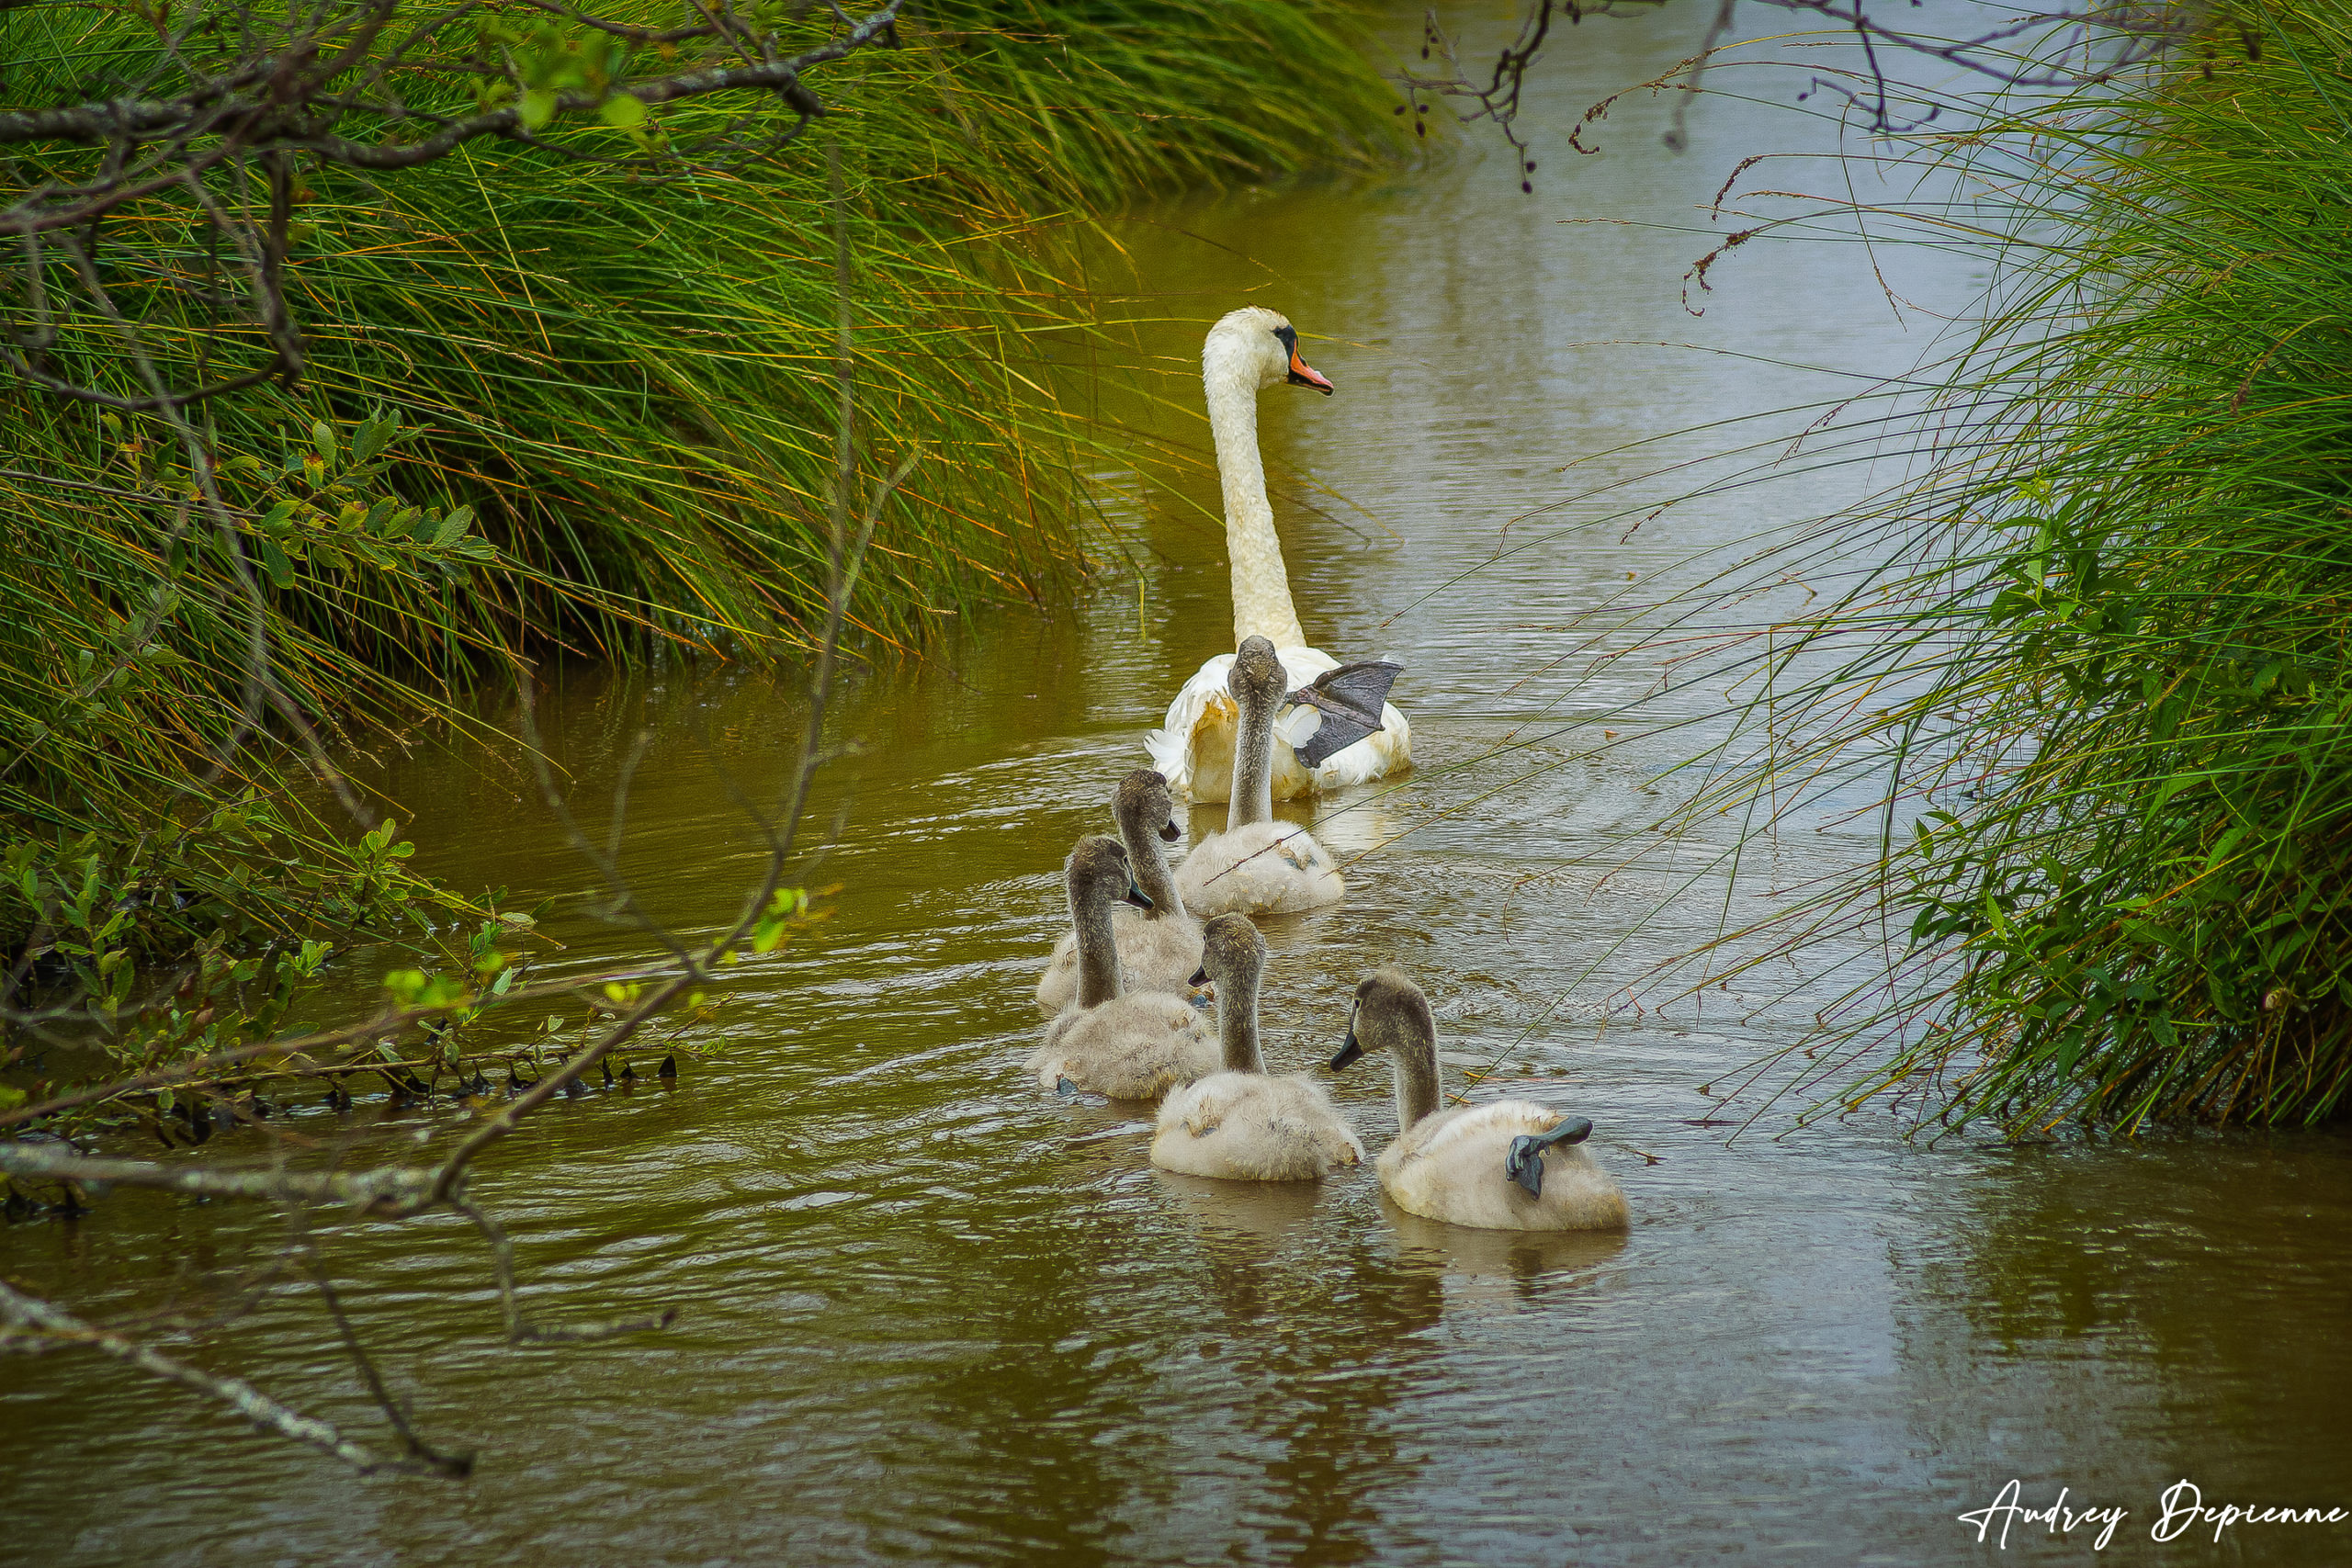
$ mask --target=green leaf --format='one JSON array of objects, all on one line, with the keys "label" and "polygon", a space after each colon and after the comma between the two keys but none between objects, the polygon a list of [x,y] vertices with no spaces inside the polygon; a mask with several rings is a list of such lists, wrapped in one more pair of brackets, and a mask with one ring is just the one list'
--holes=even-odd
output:
[{"label": "green leaf", "polygon": [[535,133],[551,120],[557,110],[557,94],[553,89],[546,87],[531,87],[521,96],[520,118],[524,130]]},{"label": "green leaf", "polygon": [[441,521],[433,541],[435,546],[446,547],[455,543],[463,536],[473,519],[473,509],[469,506],[459,506]]},{"label": "green leaf", "polygon": [[354,443],[354,454],[356,461],[366,462],[380,453],[388,442],[393,427],[393,422],[389,413],[380,412],[360,425]]},{"label": "green leaf", "polygon": [[314,422],[311,428],[314,448],[321,462],[330,469],[336,464],[338,446],[334,429],[323,420]]},{"label": "green leaf", "polygon": [[272,582],[281,590],[290,588],[295,580],[293,564],[284,549],[273,539],[265,538],[260,543],[260,552],[264,566]]},{"label": "green leaf", "polygon": [[626,92],[613,94],[599,107],[598,115],[603,123],[616,130],[632,130],[643,126],[650,118],[650,112],[642,100]]}]

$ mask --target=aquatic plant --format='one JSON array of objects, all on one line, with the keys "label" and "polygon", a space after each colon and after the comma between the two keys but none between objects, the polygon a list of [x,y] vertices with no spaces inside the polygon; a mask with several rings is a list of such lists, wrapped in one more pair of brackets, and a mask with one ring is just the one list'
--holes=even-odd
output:
[{"label": "aquatic plant", "polygon": [[[1035,598],[1071,561],[1080,505],[1069,461],[1090,430],[1040,374],[1039,338],[1087,328],[1091,314],[1071,226],[1148,188],[1368,160],[1397,142],[1388,91],[1356,48],[1355,22],[1342,6],[1150,0],[1086,7],[1024,0],[1010,6],[938,5],[896,25],[896,48],[870,48],[826,66],[833,112],[775,156],[628,157],[629,137],[587,115],[557,114],[528,141],[482,138],[413,170],[303,161],[291,184],[285,311],[308,331],[302,383],[214,403],[220,436],[235,444],[385,408],[427,434],[406,466],[420,499],[474,505],[486,538],[549,581],[504,583],[494,610],[519,635],[617,652],[650,632],[742,651],[804,640],[830,437],[820,373],[832,310],[816,147],[843,147],[861,266],[855,287],[865,433],[930,452],[923,474],[882,522],[864,625],[881,637],[913,642],[976,596]],[[118,298],[166,371],[231,355],[198,254],[228,243],[171,204],[110,231]],[[158,69],[153,31],[133,6],[6,13],[15,95],[70,102],[92,73],[130,81]],[[802,117],[781,101],[746,126],[740,103],[664,104],[656,121],[665,149],[791,132]],[[99,391],[135,395],[137,374],[96,321],[62,329],[50,355]],[[64,474],[92,438],[86,425],[34,420],[23,456]],[[465,111],[482,88],[462,73],[408,90],[410,113]],[[785,44],[816,45],[831,27],[824,12],[785,6],[773,22]],[[666,18],[655,0],[611,7],[616,25]],[[36,150],[27,177],[77,164],[74,152]],[[5,390],[11,417],[38,395],[21,385]],[[481,14],[492,30],[515,19],[493,6]]]},{"label": "aquatic plant", "polygon": [[[282,300],[307,333],[299,383],[257,385],[193,405],[201,424],[178,432],[166,412],[68,400],[24,378],[0,382],[14,615],[0,630],[11,690],[0,705],[0,808],[10,827],[0,931],[22,956],[13,987],[111,1018],[199,946],[295,942],[413,899],[444,919],[466,904],[364,847],[397,803],[345,799],[333,756],[421,720],[467,726],[466,689],[548,654],[805,650],[821,625],[837,441],[831,371],[839,289],[828,211],[849,225],[859,453],[886,470],[918,449],[923,461],[876,519],[853,630],[909,644],[972,603],[1043,594],[1078,562],[1077,453],[1109,438],[1055,396],[1037,341],[1085,331],[1091,318],[1072,228],[1144,187],[1375,157],[1399,134],[1342,5],[1157,3],[1074,6],[935,5],[880,47],[831,63],[825,119],[773,103],[759,129],[805,130],[780,156],[688,161],[680,152],[744,132],[741,106],[660,105],[658,147],[560,96],[529,141],[481,141],[405,172],[299,159],[286,173]],[[234,227],[209,231],[185,188],[166,185],[104,225],[106,271],[151,363],[175,386],[191,386],[243,352],[276,366],[203,281],[237,269]],[[153,13],[130,5],[0,12],[16,102],[76,104],[95,82],[154,84],[164,70]],[[89,299],[57,321],[40,374],[129,404],[145,398],[142,367]],[[85,151],[13,137],[22,177],[85,171]],[[491,113],[461,73],[410,91],[411,109]],[[10,273],[20,326],[43,299],[63,311],[69,276]],[[786,6],[761,23],[823,37],[826,15]],[[97,921],[63,950],[57,915],[87,904]],[[846,205],[831,205],[824,149],[839,151]],[[668,13],[635,0],[611,15],[650,21]],[[289,787],[297,755],[316,788]],[[191,441],[220,493],[206,493]]]},{"label": "aquatic plant", "polygon": [[1766,831],[1872,798],[1883,829],[1883,857],[1744,934],[1751,955],[1838,948],[1857,980],[1790,1066],[1829,1111],[1891,1094],[1951,1122],[1985,1116],[2023,1135],[2074,1119],[2132,1130],[2155,1118],[2301,1123],[2343,1113],[2352,1081],[2352,330],[2340,307],[2352,274],[2341,240],[2352,116],[2352,8],[2238,10],[2163,63],[2096,94],[2023,105],[1953,135],[1915,135],[1876,161],[1902,174],[1917,200],[1868,209],[1875,223],[1991,259],[1998,279],[1972,341],[1930,374],[1927,413],[1896,412],[1909,388],[1823,444],[1836,461],[1888,453],[1886,419],[1921,436],[1922,477],[1765,554],[1684,602],[1683,616],[1791,572],[1826,592],[1736,649],[1752,695],[1685,819],[1746,808]]}]

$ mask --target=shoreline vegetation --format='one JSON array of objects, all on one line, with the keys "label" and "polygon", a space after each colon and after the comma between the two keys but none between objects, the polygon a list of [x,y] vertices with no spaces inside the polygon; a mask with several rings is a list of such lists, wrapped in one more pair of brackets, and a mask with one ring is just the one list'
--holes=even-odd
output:
[{"label": "shoreline vegetation", "polygon": [[2345,128],[2352,125],[2352,9],[2338,1],[2310,7],[2232,6],[2153,63],[2091,90],[1960,112],[1847,157],[1894,197],[1830,199],[1744,231],[1693,270],[1774,226],[1861,219],[1876,244],[1931,244],[1983,261],[1996,279],[1960,350],[1808,438],[1821,464],[1908,445],[1916,475],[1871,502],[1781,541],[1664,607],[1676,629],[1703,626],[1708,606],[1770,603],[1772,582],[1803,581],[1823,592],[1736,644],[1750,699],[1680,820],[1749,811],[1743,848],[1858,800],[1874,801],[1883,854],[1714,945],[1704,982],[1787,956],[1843,978],[1814,1036],[1755,1066],[1767,1106],[1793,1093],[1806,1121],[1889,1100],[1933,1129],[1984,1120],[2014,1138],[2171,1122],[2311,1123],[2344,1114],[2352,1078],[2352,328],[2344,316]]},{"label": "shoreline vegetation", "polygon": [[[308,332],[304,377],[195,404],[204,444],[245,548],[233,554],[191,516],[199,489],[166,422],[0,381],[8,695],[0,705],[0,936],[9,944],[11,1030],[0,1043],[0,1112],[42,1085],[23,1056],[49,1027],[101,1043],[130,1072],[266,1037],[351,932],[444,930],[398,1003],[509,981],[530,916],[408,874],[393,802],[353,799],[330,758],[426,720],[466,726],[465,695],[550,657],[798,659],[820,645],[834,557],[837,308],[853,317],[857,444],[876,472],[912,464],[878,506],[850,616],[853,637],[919,649],[952,617],[985,603],[1044,601],[1084,568],[1082,466],[1118,443],[1035,375],[1041,342],[1083,344],[1097,333],[1076,239],[1093,218],[1147,192],[1393,160],[1409,140],[1344,0],[1134,0],[930,5],[891,41],[827,66],[828,115],[779,154],[663,176],[493,137],[419,168],[372,176],[325,163],[296,171],[288,288]],[[135,5],[13,9],[0,22],[14,104],[77,103],[152,68],[153,18]],[[159,199],[114,217],[118,294],[160,356],[198,360],[213,304],[178,279],[198,238],[185,211]],[[134,388],[102,332],[66,333],[51,355],[87,385]],[[684,142],[725,110],[690,103],[665,111],[662,133]],[[845,297],[836,282],[835,214],[854,260]],[[269,660],[266,703],[247,675],[257,641]]]}]

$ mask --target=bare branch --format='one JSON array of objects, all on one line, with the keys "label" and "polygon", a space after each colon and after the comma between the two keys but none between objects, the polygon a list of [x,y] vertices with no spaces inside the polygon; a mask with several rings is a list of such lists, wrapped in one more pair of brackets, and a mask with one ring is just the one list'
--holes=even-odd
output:
[{"label": "bare branch", "polygon": [[398,1167],[358,1174],[295,1172],[280,1169],[240,1170],[82,1156],[61,1143],[0,1141],[0,1173],[28,1179],[74,1183],[96,1195],[116,1185],[175,1191],[187,1195],[264,1200],[288,1203],[327,1204],[389,1218],[414,1212],[435,1189],[435,1172]]},{"label": "bare branch", "polygon": [[[569,158],[629,164],[651,175],[774,153],[830,111],[805,78],[865,49],[894,47],[902,0],[888,0],[796,52],[729,9],[686,1],[687,24],[665,29],[594,17],[554,0],[530,0],[548,28],[573,29],[601,49],[608,39],[641,46],[618,75],[577,73],[547,88],[516,57],[556,50],[555,35],[489,48],[490,39],[522,38],[492,12],[477,40],[450,47],[451,26],[481,7],[459,3],[402,27],[403,0],[322,0],[307,11],[267,24],[249,3],[234,6],[241,41],[199,65],[186,48],[199,7],[187,7],[146,91],[75,104],[0,110],[0,145],[28,148],[30,168],[23,194],[0,210],[0,231],[24,243],[18,278],[28,320],[0,338],[0,367],[52,394],[127,412],[179,409],[274,379],[290,386],[304,371],[303,336],[286,285],[287,249],[296,210],[294,157],[360,172],[389,173],[424,166],[486,137],[544,148]],[[182,254],[203,257],[175,286],[243,303],[204,339],[242,352],[241,330],[259,325],[266,361],[209,371],[211,348],[195,355],[195,384],[128,390],[57,369],[50,354],[75,311],[92,310],[111,326],[126,325],[91,294],[101,220],[132,203],[180,197],[204,239]],[[622,158],[548,138],[560,116],[593,117],[625,98],[637,120],[663,107],[718,96],[744,100],[734,122],[674,148],[641,136],[645,152]],[[411,84],[470,85],[480,107],[454,118],[410,104]],[[85,282],[73,298],[53,298],[45,276],[62,256]],[[773,122],[779,104],[790,117],[780,129],[753,136],[750,127]],[[249,189],[256,169],[268,196],[257,212]],[[175,70],[179,93],[151,91]],[[72,150],[98,148],[95,166]]]},{"label": "bare branch", "polygon": [[[1866,89],[1858,90],[1832,78],[1815,77],[1805,92],[1830,91],[1864,110],[1862,129],[1873,134],[1907,130],[1893,114],[1896,95],[1879,53],[1881,48],[1947,62],[2001,88],[2076,88],[2092,85],[2165,52],[2199,26],[2199,15],[2193,7],[2144,6],[2129,0],[2011,16],[1999,26],[1956,39],[1891,27],[1867,13],[1868,0],[1749,0],[1756,6],[1811,16],[1856,36],[1864,51]],[[1573,25],[1593,17],[1622,16],[1653,8],[1663,0],[1529,0],[1517,35],[1481,80],[1463,64],[1453,40],[1439,26],[1433,10],[1425,17],[1422,60],[1443,56],[1443,74],[1408,69],[1393,73],[1416,115],[1426,114],[1430,101],[1449,102],[1459,124],[1494,124],[1517,154],[1513,171],[1531,193],[1534,165],[1517,127],[1526,77],[1541,55],[1556,15]],[[1716,0],[1697,53],[1679,67],[1681,90],[1663,141],[1678,152],[1688,145],[1687,114],[1734,20],[1736,0]],[[2117,45],[2103,57],[2095,51],[2102,42]],[[2031,53],[2011,48],[2024,39]]]},{"label": "bare branch", "polygon": [[387,1472],[431,1472],[440,1468],[427,1461],[388,1459],[348,1438],[329,1423],[300,1413],[265,1395],[243,1380],[209,1373],[174,1359],[121,1335],[95,1326],[64,1311],[0,1282],[0,1316],[17,1330],[0,1338],[0,1343],[14,1348],[37,1348],[45,1342],[85,1346],[148,1373],[216,1399],[258,1427],[331,1455],[362,1474]]}]

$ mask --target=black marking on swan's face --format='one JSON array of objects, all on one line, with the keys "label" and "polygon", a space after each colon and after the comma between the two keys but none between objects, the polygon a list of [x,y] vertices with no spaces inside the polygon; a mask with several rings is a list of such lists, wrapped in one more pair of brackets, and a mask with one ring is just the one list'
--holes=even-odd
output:
[{"label": "black marking on swan's face", "polygon": [[1332,384],[1300,357],[1297,347],[1297,334],[1295,326],[1285,323],[1272,329],[1273,334],[1281,344],[1286,358],[1286,380],[1288,384],[1312,387],[1329,396],[1335,391]]}]

